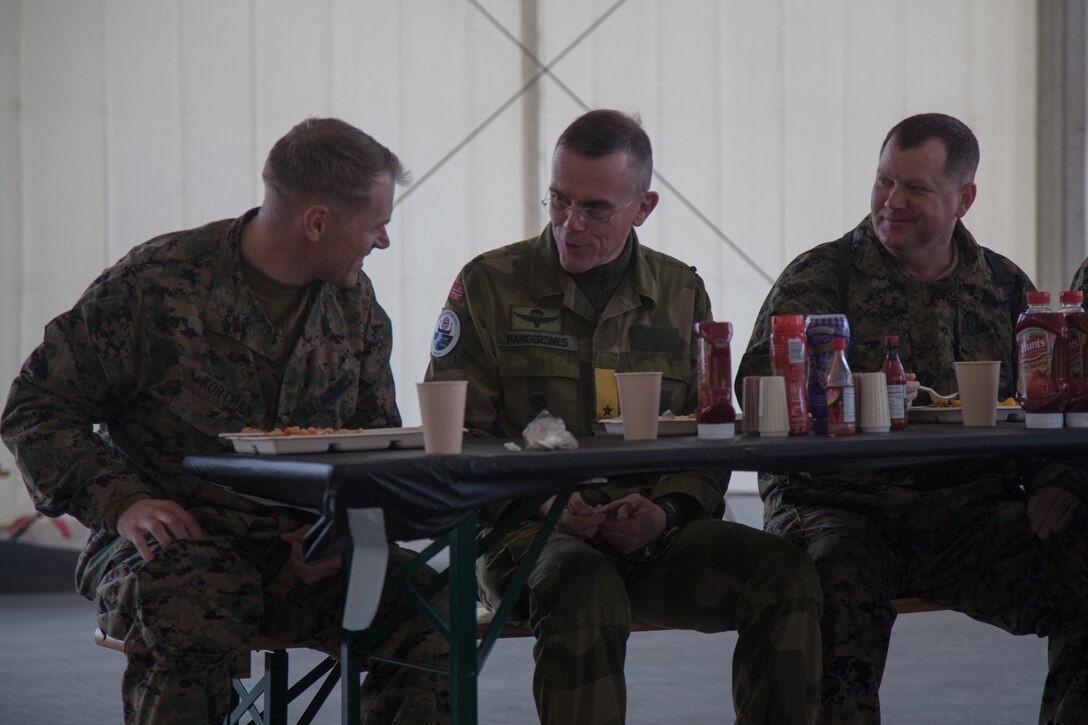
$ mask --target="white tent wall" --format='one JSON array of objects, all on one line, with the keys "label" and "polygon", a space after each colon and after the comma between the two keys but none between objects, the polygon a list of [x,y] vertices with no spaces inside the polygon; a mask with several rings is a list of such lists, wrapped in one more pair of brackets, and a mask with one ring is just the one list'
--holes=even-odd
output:
[{"label": "white tent wall", "polygon": [[[546,219],[537,202],[547,185],[551,147],[562,128],[585,108],[606,106],[639,112],[655,146],[661,206],[639,232],[645,242],[697,266],[711,291],[716,317],[734,322],[734,356],[739,358],[770,282],[793,255],[841,234],[864,216],[879,145],[891,124],[912,112],[943,111],[962,117],[981,138],[980,197],[966,221],[979,238],[1035,274],[1036,5],[1022,0],[820,0],[535,0],[0,0],[0,393],[39,340],[44,323],[70,306],[96,273],[132,246],[163,232],[235,215],[261,202],[260,169],[269,145],[294,123],[309,115],[337,115],[365,129],[398,153],[417,181],[402,193],[390,227],[393,247],[368,258],[365,265],[395,326],[394,371],[405,422],[419,421],[413,383],[422,377],[434,321],[458,267],[480,251],[536,234]],[[31,507],[15,475],[0,482],[0,524]],[[2,450],[0,467],[14,468],[9,452]]]}]

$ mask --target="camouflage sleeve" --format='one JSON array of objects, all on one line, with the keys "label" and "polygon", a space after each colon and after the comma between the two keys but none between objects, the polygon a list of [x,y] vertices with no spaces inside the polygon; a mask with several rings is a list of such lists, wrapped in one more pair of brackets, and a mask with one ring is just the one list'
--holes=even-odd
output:
[{"label": "camouflage sleeve", "polygon": [[1088,456],[1071,454],[1061,454],[1049,456],[1029,456],[1021,457],[1021,477],[1026,492],[1029,497],[1040,489],[1052,485],[1069,491],[1077,496],[1083,504],[1088,504]]},{"label": "camouflage sleeve", "polygon": [[141,384],[139,373],[141,359],[147,359],[146,337],[141,334],[140,300],[137,291],[129,289],[124,295],[88,294],[71,310],[47,324],[43,342],[29,357],[11,387],[1,425],[4,443],[14,452],[28,490],[38,510],[53,517],[67,512],[89,527],[115,530],[117,513],[134,499],[151,495],[141,473],[109,445],[93,427],[122,408]]},{"label": "camouflage sleeve", "polygon": [[457,275],[440,314],[432,342],[430,359],[425,380],[468,380],[468,386],[465,417],[465,424],[471,436],[490,437],[504,435],[498,428],[498,407],[502,392],[497,357],[493,342],[493,301],[490,281],[474,270],[471,262]]},{"label": "camouflage sleeve", "polygon": [[392,348],[392,326],[390,318],[375,298],[372,284],[366,279],[370,311],[363,334],[363,358],[361,368],[361,382],[356,410],[351,419],[343,427],[356,428],[374,428],[399,427],[402,421],[396,402],[395,385],[390,363]]},{"label": "camouflage sleeve", "polygon": [[759,312],[747,347],[738,366],[735,381],[735,389],[738,401],[743,394],[743,378],[750,375],[769,375],[771,371],[769,345],[771,318],[776,315],[802,314],[809,315],[841,312],[838,287],[836,242],[821,245],[797,257],[786,267],[772,286]]},{"label": "camouflage sleeve", "polygon": [[[701,470],[662,475],[651,489],[650,497],[653,501],[668,495],[684,495],[696,503],[704,515],[720,515],[723,500],[731,473],[725,470]],[[691,380],[685,405],[684,413],[689,414],[695,412],[698,396],[697,369],[697,350],[695,338],[692,334],[690,344]],[[710,300],[700,276],[695,275],[697,286],[697,300],[692,319],[700,321],[708,321],[713,319]]]},{"label": "camouflage sleeve", "polygon": [[1088,296],[1088,259],[1085,259],[1075,274],[1070,286],[1071,290],[1079,290],[1083,292]]}]

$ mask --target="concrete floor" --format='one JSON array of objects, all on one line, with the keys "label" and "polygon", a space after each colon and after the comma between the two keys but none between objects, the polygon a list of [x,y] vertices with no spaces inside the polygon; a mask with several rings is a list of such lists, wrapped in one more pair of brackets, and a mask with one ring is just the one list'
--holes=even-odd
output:
[{"label": "concrete floor", "polygon": [[[881,694],[883,722],[892,725],[1019,725],[1035,722],[1046,665],[1046,643],[1036,637],[1015,637],[951,611],[904,615],[896,623]],[[121,654],[95,646],[91,637],[95,626],[93,606],[72,592],[0,595],[0,725],[121,723],[120,682],[125,660]],[[732,722],[731,659],[736,637],[733,633],[714,635],[669,631],[632,634],[627,659],[629,725],[692,725]],[[479,679],[480,725],[515,725],[537,722],[531,691],[532,666],[531,639],[499,640],[487,661]],[[729,495],[729,518],[757,527],[761,525],[761,506],[757,497]],[[292,672],[299,673],[323,659],[319,653],[295,650],[291,655]],[[339,689],[315,722],[325,725],[339,722]],[[260,658],[254,657],[254,672],[260,672]],[[301,705],[291,713],[296,718],[305,706]]]},{"label": "concrete floor", "polygon": [[[1018,725],[1035,722],[1046,662],[1045,642],[1036,638],[1015,637],[952,612],[905,615],[896,624],[882,693],[884,721],[893,725],[940,724]],[[72,593],[0,594],[0,724],[13,725],[64,723],[120,723],[120,680],[124,665],[123,655],[93,645],[94,614],[92,605]],[[670,725],[732,722],[730,691],[730,662],[735,634],[710,635],[682,632],[652,632],[632,635],[628,654],[629,724],[634,725]],[[479,682],[481,725],[505,725],[536,722],[530,687],[532,668],[530,639],[500,640],[485,666]],[[292,652],[292,669],[296,672],[320,659],[316,653]],[[337,699],[320,716],[317,723],[338,723],[339,711]]]}]

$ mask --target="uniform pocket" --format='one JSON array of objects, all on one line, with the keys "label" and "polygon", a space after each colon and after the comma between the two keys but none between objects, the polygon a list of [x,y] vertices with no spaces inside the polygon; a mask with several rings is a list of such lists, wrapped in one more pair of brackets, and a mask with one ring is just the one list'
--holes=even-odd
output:
[{"label": "uniform pocket", "polygon": [[180,390],[170,401],[169,409],[172,416],[213,438],[220,433],[236,431],[261,419],[262,410],[237,388],[233,381],[225,381],[212,376],[207,371],[183,364],[180,369]]},{"label": "uniform pocket", "polygon": [[649,372],[658,371],[662,372],[661,412],[669,410],[678,415],[690,413],[694,410],[695,400],[695,392],[692,386],[692,364],[690,356],[672,353],[627,351],[619,354],[618,370],[624,372]]},{"label": "uniform pocket", "polygon": [[547,348],[523,347],[508,347],[498,349],[499,375],[504,378],[521,377],[546,377],[579,378],[579,362],[577,350],[559,350]]},{"label": "uniform pocket", "polygon": [[577,351],[570,351],[532,347],[499,348],[497,355],[506,411],[515,425],[522,426],[545,409],[566,421],[568,428],[577,435],[589,432],[580,430],[578,423],[583,414],[578,405],[580,398],[580,368]]}]

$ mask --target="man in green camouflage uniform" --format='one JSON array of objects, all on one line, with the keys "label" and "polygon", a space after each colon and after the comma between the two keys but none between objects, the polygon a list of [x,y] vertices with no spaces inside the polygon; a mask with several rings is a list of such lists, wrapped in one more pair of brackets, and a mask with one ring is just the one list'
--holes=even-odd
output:
[{"label": "man in green camouflage uniform", "polygon": [[[227,451],[217,434],[249,427],[387,427],[400,425],[390,367],[391,325],[360,265],[371,248],[385,249],[395,183],[405,178],[398,158],[366,134],[336,119],[308,119],[275,144],[264,169],[265,204],[238,218],[161,236],[139,246],[96,279],[72,309],[48,323],[43,344],[32,353],[11,388],[2,422],[3,440],[14,453],[37,508],[48,515],[71,514],[94,530],[76,570],[79,593],[97,602],[99,624],[108,635],[124,639],[128,662],[123,688],[125,722],[218,722],[228,712],[230,663],[249,654],[247,643],[258,632],[334,653],[339,647],[343,581],[339,558],[303,563],[301,539],[310,522],[305,513],[260,505],[209,484],[183,471],[183,456]],[[383,665],[372,668],[363,685],[363,713],[367,722],[427,723],[448,721],[448,682],[421,671]],[[446,643],[419,616],[387,638],[382,653],[441,665],[446,659]],[[400,597],[387,592],[380,610],[396,606]],[[391,560],[402,561],[408,554],[390,546]],[[434,573],[424,569],[416,580],[424,584]]]},{"label": "man in green camouflage uniform", "polygon": [[1078,269],[1070,286],[1070,289],[1083,291],[1088,297],[1088,259],[1084,260]]},{"label": "man in green camouflage uniform", "polygon": [[[1083,467],[1044,457],[993,457],[852,474],[760,474],[767,530],[787,537],[808,549],[819,569],[825,597],[823,622],[824,682],[821,723],[879,722],[878,692],[895,614],[890,599],[911,593],[1015,633],[1050,637],[1050,672],[1043,694],[1040,722],[1079,723],[1088,722],[1088,650],[1085,637],[1088,594],[1088,537],[1079,504],[1088,498],[1088,477]],[[918,379],[938,390],[956,390],[954,360],[1002,360],[1000,398],[1014,393],[1014,322],[1032,282],[1015,264],[994,254],[993,265],[960,220],[974,200],[978,147],[972,132],[958,120],[937,113],[908,118],[890,131],[881,150],[870,213],[849,235],[849,275],[844,310],[838,276],[838,241],[820,245],[792,261],[776,281],[762,307],[737,376],[769,374],[768,337],[772,315],[846,313],[851,329],[849,364],[855,372],[882,370],[886,335],[898,334],[911,398],[918,394]]]},{"label": "man in green camouflage uniform", "polygon": [[[614,371],[663,371],[661,410],[690,414],[696,404],[693,322],[711,319],[710,302],[702,282],[690,266],[640,245],[634,230],[651,213],[659,197],[648,189],[652,168],[650,142],[636,121],[615,111],[594,111],[575,121],[561,136],[554,155],[548,205],[552,223],[538,237],[478,256],[458,274],[437,324],[428,378],[470,380],[466,422],[473,434],[520,439],[523,428],[543,409],[562,419],[576,436],[600,433],[596,419],[616,415]],[[536,637],[534,692],[541,721],[558,725],[623,723],[625,715],[624,657],[632,617],[660,626],[712,632],[739,630],[732,689],[739,723],[809,723],[818,701],[820,592],[811,562],[797,546],[742,525],[720,520],[728,474],[687,471],[663,476],[632,476],[574,493],[537,563],[514,615],[530,625]],[[477,562],[482,602],[496,609],[539,524],[535,519],[519,526]],[[509,513],[513,501],[479,512],[483,536]],[[630,517],[611,517],[624,505]]]}]

